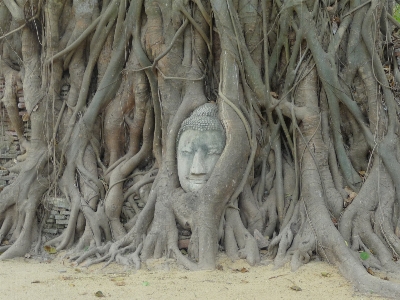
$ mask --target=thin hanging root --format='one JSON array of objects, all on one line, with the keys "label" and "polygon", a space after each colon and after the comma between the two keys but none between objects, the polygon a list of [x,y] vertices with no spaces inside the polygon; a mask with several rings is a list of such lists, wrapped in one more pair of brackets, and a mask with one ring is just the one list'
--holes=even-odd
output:
[{"label": "thin hanging root", "polygon": [[125,160],[129,159],[128,158],[124,156],[123,156],[116,161],[110,166],[109,166],[104,174],[104,178],[105,177],[108,175]]},{"label": "thin hanging root", "polygon": [[[161,168],[162,162],[161,135],[161,125],[162,121],[161,114],[161,105],[159,95],[158,83],[157,79],[153,71],[147,69],[145,72],[150,85],[151,92],[151,96],[153,100],[153,106],[155,118],[155,127],[153,141],[153,149],[154,155],[157,163]],[[133,42],[132,47],[135,52],[140,65],[145,68],[146,67],[150,67],[151,63],[148,58],[142,47],[140,40],[141,32],[141,12],[142,8],[143,0],[139,0],[134,3],[136,4],[129,7],[133,10],[130,15],[135,21],[135,29],[133,32]]]},{"label": "thin hanging root", "polygon": [[278,137],[273,146],[274,151],[275,155],[275,173],[275,181],[274,188],[275,186],[276,206],[278,214],[279,223],[283,224],[284,218],[284,197],[283,174],[283,166],[281,146],[281,140],[279,136]]},{"label": "thin hanging root", "polygon": [[100,145],[98,148],[97,145],[99,144],[97,140],[96,141],[94,136],[90,141],[90,144],[94,152],[96,157],[96,161],[103,171],[103,173],[105,173],[107,168],[105,166],[101,160],[100,157],[101,156],[99,150]]},{"label": "thin hanging root", "polygon": [[210,41],[208,37],[199,25],[192,17],[182,4],[179,8],[182,13],[186,17],[199,33],[201,37],[202,37],[206,44],[211,55],[212,52],[211,45]]},{"label": "thin hanging root", "polygon": [[161,60],[164,56],[168,54],[168,53],[172,48],[175,42],[179,36],[183,33],[189,22],[188,19],[185,19],[181,26],[176,33],[167,49],[162,53],[155,58],[151,68],[153,68],[152,69],[154,73],[157,64],[159,60]]},{"label": "thin hanging root", "polygon": [[[92,77],[92,73],[107,37],[111,30],[114,24],[108,24],[105,28],[97,28],[96,33],[100,31],[100,36],[96,38],[96,44],[92,50],[91,48],[91,54],[84,73],[77,103],[74,110],[73,115],[70,119],[69,125],[67,131],[64,136],[62,144],[66,145],[70,142],[70,138],[73,133],[75,126],[74,127],[78,114],[81,113],[86,103],[87,97],[90,89],[89,88]],[[86,127],[85,121],[89,125],[87,126],[92,127],[95,120],[97,116],[96,114],[87,117],[88,113],[86,113],[83,120],[78,121],[81,126],[81,130],[86,134],[90,131]],[[110,17],[111,23],[112,23],[116,20],[112,16],[116,15],[117,11],[113,4],[114,9],[110,10]],[[102,96],[98,96],[97,99],[102,98],[103,94],[99,89],[95,95],[95,99],[98,94],[102,94]],[[66,150],[63,146],[61,157],[63,163],[64,155]],[[107,71],[103,79],[110,75]],[[94,111],[99,110],[98,106]],[[92,101],[92,106],[93,104],[96,101]],[[114,68],[111,72],[115,72]]]},{"label": "thin hanging root", "polygon": [[[60,238],[53,240],[58,249],[67,248],[80,237],[74,251],[81,254],[70,258],[83,265],[105,262],[104,267],[115,262],[140,268],[142,258],[170,255],[189,269],[214,268],[218,240],[223,236],[227,254],[233,258],[245,257],[252,263],[257,263],[257,240],[267,234],[273,239],[268,249],[276,255],[275,263],[278,267],[291,258],[293,270],[315,255],[336,263],[344,275],[363,291],[376,291],[387,296],[400,297],[400,287],[390,282],[380,282],[365,271],[365,266],[375,266],[387,271],[398,267],[392,261],[400,252],[400,241],[393,231],[399,223],[398,200],[400,183],[396,129],[399,125],[396,115],[396,89],[388,87],[386,77],[393,75],[382,62],[391,61],[397,46],[390,36],[385,1],[371,0],[355,8],[334,3],[334,13],[318,1],[286,6],[279,0],[177,0],[171,10],[170,0],[103,0],[98,19],[86,18],[80,27],[71,23],[81,23],[75,1],[66,1],[64,12],[75,11],[75,21],[68,20],[68,16],[47,20],[50,10],[43,14],[42,46],[36,41],[41,32],[24,27],[22,45],[19,50],[20,35],[15,34],[0,44],[18,47],[0,49],[4,62],[24,67],[24,91],[31,118],[33,141],[42,138],[45,146],[56,147],[48,164],[57,169],[51,190],[56,192],[57,182],[72,204],[69,225]],[[204,189],[197,193],[182,192],[176,172],[176,137],[183,121],[196,106],[216,99],[219,106],[219,115],[226,132],[226,146]],[[27,231],[35,218],[31,212],[38,207],[22,208],[30,192],[26,186],[41,186],[35,182],[45,168],[35,169],[34,164],[20,170],[35,173],[31,182],[18,181],[20,198],[14,198],[7,186],[0,195],[0,239],[13,235],[10,241],[33,240]],[[358,130],[364,135],[370,150],[382,156],[391,171],[387,178],[394,186],[382,185],[388,192],[377,189],[371,179],[379,180],[378,176],[364,169],[369,154],[364,146],[358,162],[344,147],[358,145],[355,134]],[[358,195],[347,208],[334,192],[343,190],[342,174],[352,186],[363,185]],[[189,252],[199,263],[192,262],[179,252],[177,222],[186,230],[192,230]],[[140,119],[141,105],[154,109],[154,128],[148,129],[155,135],[146,139]],[[154,181],[145,208],[140,212],[133,198],[141,186]],[[155,177],[149,172],[126,189],[136,169],[149,170],[155,159],[160,170]],[[71,89],[58,119],[60,103],[56,91],[70,83]],[[108,194],[98,180],[98,166],[109,176]],[[137,214],[121,212],[126,197]],[[355,127],[344,116],[343,109],[348,109],[359,124]],[[353,170],[369,172],[368,180],[362,183]],[[370,253],[370,262],[360,261],[359,249]],[[96,152],[89,162],[84,154],[89,144]],[[381,108],[379,90],[383,91],[388,110]],[[112,239],[112,234],[122,239],[104,246],[104,240]],[[152,144],[142,156],[137,155],[145,143]],[[122,220],[129,218],[130,231],[126,234]],[[92,135],[107,132],[97,144]],[[342,19],[338,31],[331,33],[337,19]],[[234,202],[241,192],[240,213]],[[382,51],[382,42],[387,42],[390,51]],[[54,139],[65,136],[57,146]],[[221,217],[229,199],[231,204]],[[0,248],[12,250],[15,245]],[[61,60],[67,69],[62,72]],[[100,130],[100,118],[105,130]],[[321,125],[317,122],[322,111]],[[8,85],[6,92],[14,92]],[[81,251],[90,244],[89,251]],[[104,109],[113,98],[113,104]],[[115,234],[119,224],[122,230]]]},{"label": "thin hanging root", "polygon": [[89,187],[98,195],[99,195],[100,199],[104,199],[104,187],[101,181],[97,178],[82,165],[78,164],[77,166],[77,170],[81,177],[85,183]]},{"label": "thin hanging root", "polygon": [[[22,29],[28,24],[37,19],[40,15],[42,11],[42,4],[43,0],[39,0],[38,4],[37,5],[38,8],[36,14],[27,20],[25,18],[25,23],[17,28],[7,33],[0,37],[0,40],[5,38]],[[22,19],[22,11],[17,5],[11,4],[12,7],[13,5],[13,9],[9,11],[15,13],[17,13],[20,17],[17,19]]]},{"label": "thin hanging root", "polygon": [[89,36],[96,27],[100,20],[102,19],[103,15],[100,15],[78,38],[67,47],[49,59],[47,63],[49,64],[52,62],[74,50]]},{"label": "thin hanging root", "polygon": [[101,199],[104,199],[105,194],[104,191],[104,187],[101,181],[98,179],[97,174],[93,174],[88,170],[86,168],[84,164],[84,159],[88,156],[87,151],[89,146],[88,145],[78,153],[76,168],[88,186],[92,188],[94,192],[99,194]]},{"label": "thin hanging root", "polygon": [[209,26],[212,27],[212,21],[210,16],[207,12],[201,1],[202,0],[193,0],[191,1],[195,2],[199,9],[203,17],[206,21]]},{"label": "thin hanging root", "polygon": [[156,177],[154,176],[153,172],[148,172],[136,183],[127,190],[124,194],[124,198],[125,200],[129,198],[131,196],[135,194],[138,194],[140,188],[150,183],[153,183]]}]

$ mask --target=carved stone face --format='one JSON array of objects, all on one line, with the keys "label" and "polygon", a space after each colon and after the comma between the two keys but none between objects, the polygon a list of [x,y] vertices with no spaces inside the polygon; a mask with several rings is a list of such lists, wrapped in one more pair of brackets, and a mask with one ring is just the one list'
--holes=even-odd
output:
[{"label": "carved stone face", "polygon": [[182,188],[187,192],[191,192],[196,191],[203,187],[208,180],[225,146],[225,136],[222,131],[214,130],[199,131],[197,130],[190,129],[183,132],[179,140],[177,152],[178,166],[178,175]]}]

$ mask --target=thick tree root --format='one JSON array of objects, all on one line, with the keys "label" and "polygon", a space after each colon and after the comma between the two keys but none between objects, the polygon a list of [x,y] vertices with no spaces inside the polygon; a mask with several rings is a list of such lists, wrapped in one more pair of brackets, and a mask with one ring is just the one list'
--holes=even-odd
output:
[{"label": "thick tree root", "polygon": [[224,238],[225,249],[228,255],[232,259],[246,259],[250,265],[254,265],[260,262],[260,258],[258,245],[256,240],[244,226],[240,218],[238,209],[227,207],[225,214],[226,221],[225,222],[225,240]]},{"label": "thick tree root", "polygon": [[23,164],[22,171],[16,179],[15,183],[6,187],[0,195],[0,216],[3,216],[3,220],[0,230],[0,242],[9,234],[12,245],[0,256],[0,260],[23,256],[30,251],[32,243],[37,236],[38,225],[36,215],[36,210],[40,203],[41,198],[47,189],[48,183],[48,179],[42,176],[48,172],[44,171],[47,164],[47,154],[46,149],[41,148],[39,143],[28,150],[28,158]]}]

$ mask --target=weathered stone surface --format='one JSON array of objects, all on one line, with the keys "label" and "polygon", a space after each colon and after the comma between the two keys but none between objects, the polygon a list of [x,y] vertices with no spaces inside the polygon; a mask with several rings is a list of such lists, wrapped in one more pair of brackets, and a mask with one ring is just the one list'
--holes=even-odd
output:
[{"label": "weathered stone surface", "polygon": [[47,229],[54,229],[55,234],[62,233],[64,229],[68,226],[69,216],[71,213],[69,209],[69,204],[67,200],[63,198],[59,197],[47,197],[48,204],[51,208],[50,214],[48,219],[45,225]]},{"label": "weathered stone surface", "polygon": [[58,220],[60,219],[56,220],[56,224],[63,225],[67,225],[69,221],[69,220],[66,219],[62,220]]},{"label": "weathered stone surface", "polygon": [[46,233],[53,234],[57,234],[58,233],[57,229],[43,229],[43,232]]},{"label": "weathered stone surface", "polygon": [[191,232],[188,230],[184,230],[186,229],[182,230],[178,233],[181,233],[179,234],[183,236],[190,237],[191,236]]},{"label": "weathered stone surface", "polygon": [[178,243],[178,248],[181,249],[187,249],[189,247],[190,239],[186,239],[182,240],[179,240]]},{"label": "weathered stone surface", "polygon": [[11,159],[16,157],[16,155],[14,154],[0,154],[0,159]]},{"label": "weathered stone surface", "polygon": [[182,124],[178,134],[177,158],[178,166],[178,175],[181,186],[187,192],[192,192],[197,191],[203,187],[209,179],[214,168],[220,156],[224,149],[226,137],[222,123],[218,118],[217,106],[214,104],[206,103],[195,110],[190,117],[185,120]]},{"label": "weathered stone surface", "polygon": [[58,198],[53,197],[49,197],[48,200],[49,203],[53,205],[53,207],[62,208],[70,209],[70,205],[66,199],[64,198],[56,197]]},{"label": "weathered stone surface", "polygon": [[16,176],[8,175],[7,176],[3,176],[2,175],[1,180],[9,181],[15,179]]},{"label": "weathered stone surface", "polygon": [[7,170],[0,169],[0,176],[4,176],[9,174],[9,171]]}]

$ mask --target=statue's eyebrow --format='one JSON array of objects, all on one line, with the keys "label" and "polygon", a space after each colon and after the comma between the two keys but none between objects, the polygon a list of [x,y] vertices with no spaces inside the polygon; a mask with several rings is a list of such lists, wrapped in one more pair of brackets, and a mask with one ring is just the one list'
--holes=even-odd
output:
[{"label": "statue's eyebrow", "polygon": [[223,147],[215,146],[212,146],[208,147],[208,149],[209,153],[210,151],[223,152],[221,151],[225,148]]},{"label": "statue's eyebrow", "polygon": [[213,143],[208,146],[210,149],[212,148],[221,149],[219,148],[224,148],[225,146],[225,144],[221,144],[220,142],[215,142]]}]

